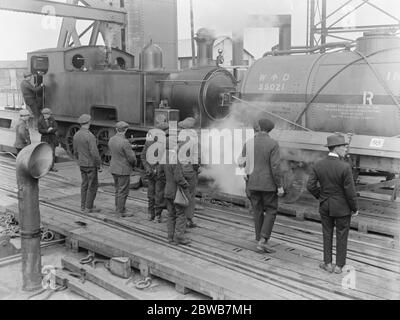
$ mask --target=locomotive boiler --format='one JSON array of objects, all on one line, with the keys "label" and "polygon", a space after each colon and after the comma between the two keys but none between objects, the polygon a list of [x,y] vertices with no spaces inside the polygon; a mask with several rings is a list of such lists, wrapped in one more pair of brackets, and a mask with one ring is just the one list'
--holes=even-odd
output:
[{"label": "locomotive boiler", "polygon": [[[274,130],[272,134],[280,142],[286,172],[291,174],[286,174],[287,185],[296,185],[300,192],[304,189],[309,165],[326,154],[325,142],[327,136],[335,132],[347,135],[350,143],[348,152],[356,173],[374,172],[379,171],[391,179],[400,172],[400,39],[390,34],[369,33],[358,39],[355,44],[346,43],[334,44],[335,48],[342,46],[337,52],[311,54],[315,50],[327,49],[330,45],[303,51],[292,51],[270,52],[252,65],[248,71],[240,89],[243,112],[247,112],[249,117],[268,116],[277,123],[278,130]],[[382,186],[393,186],[400,184],[398,179]],[[365,186],[358,189],[369,189]],[[392,198],[396,196],[395,191]]]}]

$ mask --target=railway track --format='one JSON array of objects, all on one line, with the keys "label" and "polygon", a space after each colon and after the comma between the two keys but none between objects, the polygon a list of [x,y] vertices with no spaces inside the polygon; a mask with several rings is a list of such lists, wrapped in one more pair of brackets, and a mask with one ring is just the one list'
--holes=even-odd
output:
[{"label": "railway track", "polygon": [[[202,259],[235,271],[248,275],[265,283],[294,294],[298,294],[307,299],[361,299],[368,298],[377,299],[381,298],[382,294],[375,295],[364,288],[359,291],[346,292],[337,286],[337,277],[330,280],[320,278],[319,274],[313,275],[309,273],[308,266],[297,267],[295,272],[291,269],[296,266],[293,261],[282,266],[279,259],[274,256],[261,255],[255,251],[255,245],[248,241],[235,241],[234,237],[227,234],[233,229],[244,231],[248,234],[252,232],[252,221],[249,216],[241,212],[209,206],[196,216],[202,228],[191,231],[191,236],[194,240],[190,246],[173,246],[167,243],[165,230],[161,230],[161,226],[148,225],[140,218],[134,218],[128,221],[114,218],[109,214],[99,214],[83,215],[78,209],[74,209],[67,203],[56,200],[41,200],[41,205],[48,208],[59,210],[79,220],[96,222],[119,231],[139,235],[144,238],[159,246],[165,246]],[[390,252],[384,256],[377,255],[376,251],[390,249],[378,244],[371,246],[376,250],[368,253],[364,249],[372,244],[366,241],[358,240],[350,240],[359,247],[350,247],[348,258],[350,263],[362,264],[367,278],[371,276],[389,276],[400,280],[399,265],[399,254],[390,256]],[[273,235],[272,240],[289,245],[292,252],[298,250],[301,254],[308,254],[300,251],[303,249],[321,253],[321,245],[315,242],[315,237],[321,237],[317,231],[299,227],[295,222],[290,225],[277,222]],[[47,175],[46,181],[77,187],[74,183],[67,181],[55,175]],[[10,180],[5,179],[0,189],[15,195],[15,189]],[[139,195],[129,195],[129,200],[139,204],[144,208],[148,200]],[[12,175],[15,169],[11,163],[0,162],[0,167],[7,170]],[[112,191],[103,188],[99,193],[110,198],[114,195]],[[225,229],[227,233],[221,233],[212,228],[216,225]],[[389,290],[394,294],[397,289],[393,287]],[[317,266],[319,260],[314,259]]]}]

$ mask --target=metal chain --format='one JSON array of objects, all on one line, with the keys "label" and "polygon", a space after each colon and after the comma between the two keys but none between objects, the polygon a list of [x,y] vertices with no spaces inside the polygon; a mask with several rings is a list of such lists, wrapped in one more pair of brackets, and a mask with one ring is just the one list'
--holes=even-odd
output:
[{"label": "metal chain", "polygon": [[6,235],[12,238],[19,237],[20,227],[19,228],[17,221],[16,223],[15,216],[11,213],[7,213],[7,214],[0,216],[0,227],[2,227],[2,230],[0,230],[0,235]]}]

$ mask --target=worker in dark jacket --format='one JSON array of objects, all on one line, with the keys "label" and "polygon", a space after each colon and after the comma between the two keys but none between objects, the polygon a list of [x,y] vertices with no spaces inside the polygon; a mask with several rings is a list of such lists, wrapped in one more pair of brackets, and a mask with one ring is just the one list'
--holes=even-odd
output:
[{"label": "worker in dark jacket", "polygon": [[178,160],[176,148],[168,150],[166,159],[168,160],[168,164],[161,164],[160,168],[165,173],[166,181],[164,196],[166,200],[168,212],[167,231],[168,229],[168,242],[170,243],[186,245],[190,243],[190,240],[184,236],[186,229],[186,217],[184,209],[181,205],[175,204],[174,200],[177,192],[178,186],[182,188],[187,196],[187,189],[189,185],[183,176],[182,167]]},{"label": "worker in dark jacket", "polygon": [[[148,182],[148,188],[147,192],[148,198],[148,208],[149,220],[160,223],[162,222],[161,214],[166,205],[164,198],[165,180],[165,176],[164,172],[160,170],[160,165],[159,163],[165,151],[165,146],[162,141],[158,141],[156,137],[152,137],[150,132],[149,133],[141,154],[141,161],[145,170],[145,176]],[[157,127],[157,129],[164,130],[168,129],[168,123],[160,123]],[[155,149],[156,154],[151,154],[149,153]]]},{"label": "worker in dark jacket", "polygon": [[180,146],[179,160],[181,164],[184,177],[188,183],[189,205],[185,209],[185,213],[187,220],[187,228],[195,228],[197,225],[193,222],[195,207],[195,202],[196,190],[198,182],[198,175],[200,166],[198,137],[196,131],[194,130],[195,118],[189,117],[178,123],[178,127],[181,131],[178,136],[186,138],[185,140],[180,142],[181,148]]},{"label": "worker in dark jacket", "polygon": [[24,80],[21,82],[20,87],[21,92],[26,105],[28,106],[32,113],[34,118],[34,123],[36,127],[39,120],[42,105],[42,99],[38,98],[37,94],[43,90],[43,84],[36,87],[31,84],[32,74],[29,72],[24,72]]},{"label": "worker in dark jacket", "polygon": [[242,156],[246,157],[245,170],[248,177],[247,186],[247,192],[250,198],[253,209],[256,239],[258,242],[257,249],[264,252],[271,253],[276,251],[269,247],[267,243],[271,235],[277,212],[278,204],[278,196],[283,196],[284,192],[282,184],[282,177],[280,167],[280,156],[278,143],[269,136],[269,132],[274,128],[274,123],[268,119],[260,119],[259,124],[260,132],[246,143],[242,151]]},{"label": "worker in dark jacket", "polygon": [[82,180],[81,189],[81,210],[86,213],[95,212],[100,212],[100,210],[94,207],[94,202],[98,187],[98,171],[100,170],[101,160],[98,150],[95,136],[89,131],[91,116],[87,114],[84,114],[79,117],[78,122],[81,125],[81,129],[74,135],[73,140],[74,155],[78,162],[80,168]]},{"label": "worker in dark jacket", "polygon": [[24,109],[19,112],[20,118],[17,123],[15,128],[16,132],[16,139],[14,145],[14,146],[17,150],[17,154],[26,146],[30,144],[31,144],[29,128],[28,129],[28,124],[30,117],[30,113],[28,110]]},{"label": "worker in dark jacket", "polygon": [[58,145],[58,140],[57,133],[58,127],[57,123],[51,114],[51,110],[48,108],[44,108],[42,111],[42,115],[39,120],[38,125],[38,130],[41,135],[41,142],[47,142],[51,146],[53,153],[53,162],[50,171],[58,171],[54,167],[55,162],[56,158],[55,154],[55,150]]},{"label": "worker in dark jacket", "polygon": [[116,135],[115,135],[109,139],[108,146],[111,153],[110,172],[113,176],[115,189],[115,202],[116,212],[119,217],[131,216],[132,214],[127,213],[125,205],[129,192],[130,180],[130,176],[132,169],[136,164],[136,157],[135,153],[132,149],[132,147],[125,135],[129,126],[125,121],[121,121],[116,124]]},{"label": "worker in dark jacket", "polygon": [[[320,264],[321,268],[329,272],[341,273],[346,261],[348,235],[350,226],[351,214],[358,215],[357,193],[356,192],[352,174],[352,170],[349,164],[343,160],[346,152],[346,145],[345,138],[340,135],[332,135],[327,138],[327,146],[330,151],[327,158],[321,160],[315,163],[309,178],[307,186],[308,191],[316,198],[319,199],[320,204],[319,209],[323,232],[324,262]],[[332,251],[333,231],[336,224],[336,267],[332,266]]]}]

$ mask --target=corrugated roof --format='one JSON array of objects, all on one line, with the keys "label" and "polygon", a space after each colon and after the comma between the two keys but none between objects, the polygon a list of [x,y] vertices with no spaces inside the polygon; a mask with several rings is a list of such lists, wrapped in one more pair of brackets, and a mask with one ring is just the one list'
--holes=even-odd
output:
[{"label": "corrugated roof", "polygon": [[17,60],[15,61],[0,61],[0,69],[26,69],[27,67],[27,61],[25,60]]}]

